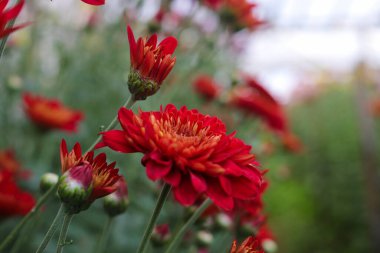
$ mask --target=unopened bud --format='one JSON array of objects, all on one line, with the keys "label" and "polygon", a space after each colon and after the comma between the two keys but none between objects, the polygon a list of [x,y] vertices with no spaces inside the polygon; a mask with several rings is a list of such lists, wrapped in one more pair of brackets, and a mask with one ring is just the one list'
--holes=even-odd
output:
[{"label": "unopened bud", "polygon": [[262,242],[262,248],[263,248],[265,252],[269,253],[273,253],[277,252],[278,248],[278,247],[275,241],[271,239],[264,239]]},{"label": "unopened bud", "polygon": [[108,215],[112,217],[121,214],[126,211],[129,204],[127,186],[123,177],[122,177],[118,180],[116,188],[117,186],[117,188],[115,192],[104,197],[104,201],[103,204],[104,208]]},{"label": "unopened bud", "polygon": [[163,245],[170,240],[171,236],[170,229],[168,224],[163,224],[155,227],[152,233],[152,235],[151,240],[153,244],[157,246],[161,246]]},{"label": "unopened bud", "polygon": [[58,179],[59,179],[58,175],[53,173],[46,173],[42,175],[40,181],[40,190],[43,194],[44,193],[50,189],[50,188],[54,186],[58,183]]},{"label": "unopened bud", "polygon": [[196,235],[196,241],[198,245],[203,246],[210,246],[212,244],[213,240],[213,236],[210,232],[206,231],[198,231]]},{"label": "unopened bud", "polygon": [[59,180],[58,190],[58,194],[62,202],[63,202],[69,206],[79,206],[85,203],[91,193],[92,189],[91,185],[92,181],[92,170],[91,165],[87,164],[80,165],[72,168],[65,172]]},{"label": "unopened bud", "polygon": [[220,228],[225,229],[229,229],[231,227],[232,223],[232,222],[231,218],[227,215],[223,213],[221,213],[217,215],[215,219],[216,225]]}]

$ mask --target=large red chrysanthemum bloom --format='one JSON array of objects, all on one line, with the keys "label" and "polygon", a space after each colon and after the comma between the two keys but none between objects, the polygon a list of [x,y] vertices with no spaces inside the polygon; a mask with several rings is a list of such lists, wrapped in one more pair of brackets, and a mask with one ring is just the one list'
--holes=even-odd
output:
[{"label": "large red chrysanthemum bloom", "polygon": [[252,236],[249,236],[238,248],[236,240],[234,241],[231,248],[230,253],[264,253],[264,252],[261,247],[259,241]]},{"label": "large red chrysanthemum bloom", "polygon": [[219,96],[220,92],[221,92],[221,88],[219,84],[215,82],[215,80],[211,77],[207,75],[200,75],[194,80],[193,85],[194,88],[197,93],[203,97],[208,100],[212,100]]},{"label": "large red chrysanthemum bloom", "polygon": [[141,112],[135,114],[130,110],[123,108],[119,109],[118,118],[123,130],[112,130],[103,133],[103,141],[98,147],[107,146],[116,151],[127,153],[140,152],[144,154],[142,162],[150,179],[155,181],[161,179],[172,186],[175,198],[183,205],[192,205],[199,196],[205,194],[213,200],[216,205],[226,210],[231,210],[234,205],[234,200],[239,199],[246,200],[256,198],[261,189],[262,173],[255,167],[257,163],[254,155],[250,153],[251,148],[239,139],[235,138],[233,133],[227,136],[225,126],[218,118],[200,114],[197,110],[188,110],[185,106],[178,110],[171,104],[157,112]]},{"label": "large red chrysanthemum bloom", "polygon": [[27,192],[22,191],[17,185],[15,181],[11,172],[4,170],[0,169],[0,217],[5,217],[21,215],[25,215],[33,208],[35,204],[35,200],[32,195]]},{"label": "large red chrysanthemum bloom", "polygon": [[251,2],[246,0],[204,0],[205,5],[206,5],[214,10],[218,11],[221,19],[224,23],[230,26],[235,30],[239,30],[245,28],[253,30],[265,24],[265,22],[259,18],[253,13],[255,8],[257,7],[257,4]]},{"label": "large red chrysanthemum bloom", "polygon": [[94,5],[96,6],[103,5],[105,4],[105,0],[81,0],[81,1],[90,5]]},{"label": "large red chrysanthemum bloom", "polygon": [[0,38],[4,37],[15,31],[24,27],[28,25],[28,23],[16,26],[11,27],[7,27],[10,21],[14,19],[18,16],[22,9],[24,5],[25,1],[23,0],[19,1],[17,4],[10,8],[6,9],[5,9],[9,1],[10,0],[0,0]]},{"label": "large red chrysanthemum bloom", "polygon": [[116,191],[118,185],[117,183],[121,177],[118,173],[118,169],[115,168],[116,163],[107,164],[106,160],[106,156],[103,152],[94,157],[94,153],[95,152],[91,151],[82,155],[80,144],[78,143],[75,144],[73,149],[69,153],[67,147],[65,140],[62,140],[60,148],[61,165],[62,173],[63,174],[68,171],[72,168],[77,167],[83,165],[90,165],[92,173],[92,190],[91,194],[89,198],[89,202],[91,202],[98,198],[100,198],[110,194]]},{"label": "large red chrysanthemum bloom", "polygon": [[133,94],[136,100],[143,100],[157,92],[164,79],[166,78],[174,66],[176,58],[172,56],[177,46],[177,40],[173,37],[168,37],[163,40],[157,46],[157,35],[155,34],[148,38],[140,38],[136,41],[132,30],[129,25],[127,28],[129,44],[130,44],[130,53],[131,71],[128,78],[129,91]]},{"label": "large red chrysanthemum bloom", "polygon": [[272,95],[255,79],[251,77],[245,76],[245,85],[238,86],[233,89],[231,97],[231,103],[236,106],[255,115],[264,119],[268,126],[274,130],[281,132],[285,132],[288,131],[288,123],[286,118],[285,113],[282,107]]},{"label": "large red chrysanthemum bloom", "polygon": [[55,99],[48,99],[41,96],[30,94],[32,93],[23,93],[23,104],[24,110],[29,118],[36,124],[41,127],[45,129],[60,129],[65,130],[71,132],[76,131],[79,121],[83,118],[83,114],[79,111],[74,110],[65,106],[61,104],[61,102]]}]

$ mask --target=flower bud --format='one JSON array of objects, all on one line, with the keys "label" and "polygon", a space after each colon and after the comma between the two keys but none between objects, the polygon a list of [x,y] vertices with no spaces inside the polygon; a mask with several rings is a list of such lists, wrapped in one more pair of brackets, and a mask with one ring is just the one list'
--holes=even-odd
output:
[{"label": "flower bud", "polygon": [[271,239],[264,239],[261,244],[263,249],[264,249],[265,252],[269,253],[273,253],[277,252],[278,247],[275,241]]},{"label": "flower bud", "polygon": [[121,214],[126,211],[129,204],[127,187],[125,181],[123,177],[122,177],[118,180],[117,185],[117,190],[114,192],[104,197],[104,201],[103,204],[104,208],[108,215],[112,217]]},{"label": "flower bud", "polygon": [[152,243],[156,246],[161,246],[163,245],[170,240],[171,236],[170,229],[168,224],[163,224],[155,227],[152,233],[152,238],[151,236]]},{"label": "flower bud", "polygon": [[54,186],[58,183],[58,179],[59,179],[57,174],[53,173],[46,173],[42,175],[40,181],[40,190],[43,194],[44,193],[50,189],[50,188]]},{"label": "flower bud", "polygon": [[58,194],[62,202],[66,204],[70,207],[78,207],[84,204],[88,198],[91,193],[92,189],[91,185],[92,183],[92,169],[91,165],[87,164],[83,164],[74,167],[65,172],[59,180],[58,190]]},{"label": "flower bud", "polygon": [[196,241],[198,245],[203,246],[210,246],[212,244],[213,240],[213,236],[210,232],[206,231],[198,231],[196,235]]},{"label": "flower bud", "polygon": [[215,221],[216,225],[220,228],[225,229],[229,229],[231,227],[232,223],[232,222],[231,218],[227,215],[223,213],[220,213],[216,216]]}]

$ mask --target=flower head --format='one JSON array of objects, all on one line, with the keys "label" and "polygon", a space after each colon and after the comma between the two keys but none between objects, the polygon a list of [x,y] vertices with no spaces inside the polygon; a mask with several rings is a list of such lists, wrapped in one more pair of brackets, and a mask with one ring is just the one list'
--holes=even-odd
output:
[{"label": "flower head", "polygon": [[4,170],[0,168],[0,217],[6,217],[18,215],[24,215],[28,213],[32,209],[35,204],[35,201],[32,195],[27,192],[22,191],[17,185],[11,172]]},{"label": "flower head", "polygon": [[141,112],[135,114],[130,110],[123,108],[119,110],[118,118],[123,130],[112,130],[103,133],[103,142],[97,147],[108,146],[117,151],[127,153],[140,152],[145,154],[141,162],[146,168],[147,177],[155,181],[161,179],[172,186],[175,198],[182,204],[188,206],[193,204],[197,198],[204,194],[211,198],[215,204],[224,209],[229,210],[233,208],[235,199],[247,200],[255,198],[260,191],[262,179],[262,174],[256,167],[257,163],[254,155],[250,153],[251,148],[239,139],[235,138],[233,133],[227,136],[225,126],[218,118],[202,114],[195,110],[188,110],[185,106],[179,110],[173,105],[167,105],[164,109],[154,112]]},{"label": "flower head", "polygon": [[86,190],[90,188],[90,194],[84,198],[88,206],[95,200],[110,194],[117,190],[117,183],[121,177],[118,173],[118,169],[115,168],[116,163],[107,164],[105,154],[101,153],[94,157],[94,152],[91,151],[82,155],[81,147],[77,142],[72,150],[68,153],[66,142],[62,139],[60,154],[63,177],[68,176],[69,181],[77,181],[83,186],[82,188]]},{"label": "flower head", "polygon": [[15,31],[24,27],[28,25],[29,24],[24,24],[12,27],[7,27],[7,26],[9,22],[17,17],[21,11],[24,5],[25,1],[23,0],[19,1],[17,4],[12,7],[7,9],[8,10],[5,9],[9,1],[10,0],[0,0],[0,38],[4,37]]},{"label": "flower head", "polygon": [[233,89],[231,99],[231,103],[235,106],[264,119],[267,125],[272,129],[281,132],[288,131],[288,123],[283,109],[276,99],[255,79],[251,77],[245,76],[245,85],[238,86]]},{"label": "flower head", "polygon": [[94,5],[96,6],[103,5],[105,4],[105,0],[81,0],[81,1],[90,5]]},{"label": "flower head", "polygon": [[120,214],[126,211],[127,208],[129,203],[127,186],[125,181],[123,177],[121,177],[117,183],[117,190],[104,198],[104,203],[103,205],[106,212],[111,216],[115,216]]},{"label": "flower head", "polygon": [[173,37],[168,37],[163,40],[157,45],[157,35],[155,34],[148,38],[139,38],[136,42],[132,29],[128,26],[127,28],[129,44],[130,44],[130,54],[131,70],[128,79],[129,90],[134,96],[135,100],[144,100],[148,97],[156,93],[162,83],[174,66],[176,58],[172,56],[177,46],[177,40]]},{"label": "flower head", "polygon": [[234,241],[231,248],[230,253],[264,253],[264,252],[261,248],[258,240],[256,240],[253,236],[249,236],[238,248],[236,240]]},{"label": "flower head", "polygon": [[218,11],[221,21],[228,26],[237,31],[246,28],[253,30],[260,26],[264,24],[265,22],[257,17],[257,16],[253,14],[253,10],[257,7],[257,5],[247,0],[204,0],[204,3],[211,8]]},{"label": "flower head", "polygon": [[61,102],[55,99],[49,99],[36,95],[29,93],[24,93],[23,98],[23,102],[24,110],[30,119],[36,124],[41,127],[45,129],[60,129],[65,130],[70,132],[75,131],[79,122],[83,118],[83,114],[79,111],[76,111],[62,105]]},{"label": "flower head", "polygon": [[195,91],[203,97],[208,100],[211,100],[215,98],[220,94],[221,90],[221,88],[218,83],[215,82],[210,76],[206,75],[200,75],[194,80],[193,85]]}]

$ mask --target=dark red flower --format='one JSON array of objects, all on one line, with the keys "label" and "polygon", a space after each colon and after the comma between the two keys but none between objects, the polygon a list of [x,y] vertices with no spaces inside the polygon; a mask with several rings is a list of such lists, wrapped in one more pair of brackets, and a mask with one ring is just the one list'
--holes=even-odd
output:
[{"label": "dark red flower", "polygon": [[227,136],[225,126],[218,118],[200,114],[197,110],[188,110],[185,106],[178,110],[171,104],[164,109],[154,112],[141,112],[135,114],[130,110],[123,108],[119,110],[118,118],[123,130],[113,130],[103,133],[103,142],[97,147],[108,146],[117,151],[127,153],[140,152],[145,154],[141,162],[146,168],[146,172],[149,178],[155,181],[161,179],[172,186],[175,198],[182,204],[188,206],[193,204],[197,198],[204,194],[211,198],[215,204],[228,211],[233,208],[235,199],[254,199],[259,193],[262,180],[261,172],[256,168],[257,163],[254,155],[250,153],[251,148],[239,139],[235,138],[233,133]]},{"label": "dark red flower", "polygon": [[80,120],[83,118],[83,114],[79,111],[73,110],[61,104],[61,102],[55,99],[48,99],[41,96],[30,94],[32,93],[23,93],[23,102],[24,110],[30,119],[36,124],[41,127],[45,129],[60,129],[72,132],[76,130]]},{"label": "dark red flower", "polygon": [[245,79],[246,82],[245,85],[238,86],[233,89],[231,99],[231,103],[236,106],[255,115],[264,119],[268,126],[274,130],[281,132],[284,132],[288,131],[288,123],[286,118],[285,113],[282,107],[272,95],[260,84],[254,78],[246,76]]},{"label": "dark red flower", "polygon": [[203,97],[208,100],[211,100],[215,98],[220,94],[221,90],[221,88],[218,83],[215,82],[214,79],[207,75],[200,75],[194,80],[193,85],[195,91]]},{"label": "dark red flower", "polygon": [[173,37],[168,37],[163,40],[157,46],[157,35],[155,34],[148,38],[140,38],[136,41],[132,30],[129,25],[127,28],[129,44],[130,44],[130,54],[131,70],[128,79],[129,90],[134,95],[136,100],[143,100],[157,92],[164,79],[165,79],[172,69],[176,61],[176,58],[172,56],[177,46],[177,40]]},{"label": "dark red flower", "polygon": [[105,0],[81,0],[81,1],[90,5],[94,5],[96,6],[103,5],[105,4]]},{"label": "dark red flower", "polygon": [[7,27],[10,21],[14,19],[18,16],[22,9],[24,5],[25,1],[23,0],[19,1],[17,4],[10,8],[6,9],[5,9],[9,1],[7,0],[0,0],[0,38],[4,37],[15,31],[24,27],[28,25],[28,23],[16,26],[11,27]]},{"label": "dark red flower", "polygon": [[246,28],[253,30],[262,25],[266,23],[256,16],[253,12],[257,5],[247,0],[204,0],[204,4],[217,11],[218,11],[222,22],[231,27],[235,30],[240,30]]},{"label": "dark red flower", "polygon": [[94,153],[95,152],[91,151],[82,155],[80,144],[78,143],[74,144],[74,149],[68,152],[66,142],[62,139],[60,151],[61,163],[62,174],[71,169],[83,165],[90,165],[92,173],[92,191],[89,197],[88,201],[91,202],[98,198],[103,197],[116,191],[117,189],[117,182],[121,177],[118,173],[118,169],[115,168],[116,163],[107,164],[106,160],[106,156],[103,152],[94,157]]},{"label": "dark red flower", "polygon": [[259,241],[252,236],[249,236],[238,248],[236,240],[234,241],[231,248],[230,253],[264,253],[264,252],[261,247]]},{"label": "dark red flower", "polygon": [[35,205],[35,201],[32,195],[27,192],[22,191],[17,185],[15,181],[11,172],[4,170],[0,169],[0,217],[6,217],[20,215],[24,215],[28,213]]},{"label": "dark red flower", "polygon": [[3,170],[8,171],[13,174],[20,172],[21,166],[21,164],[16,160],[14,152],[11,150],[0,150],[0,170]]}]

